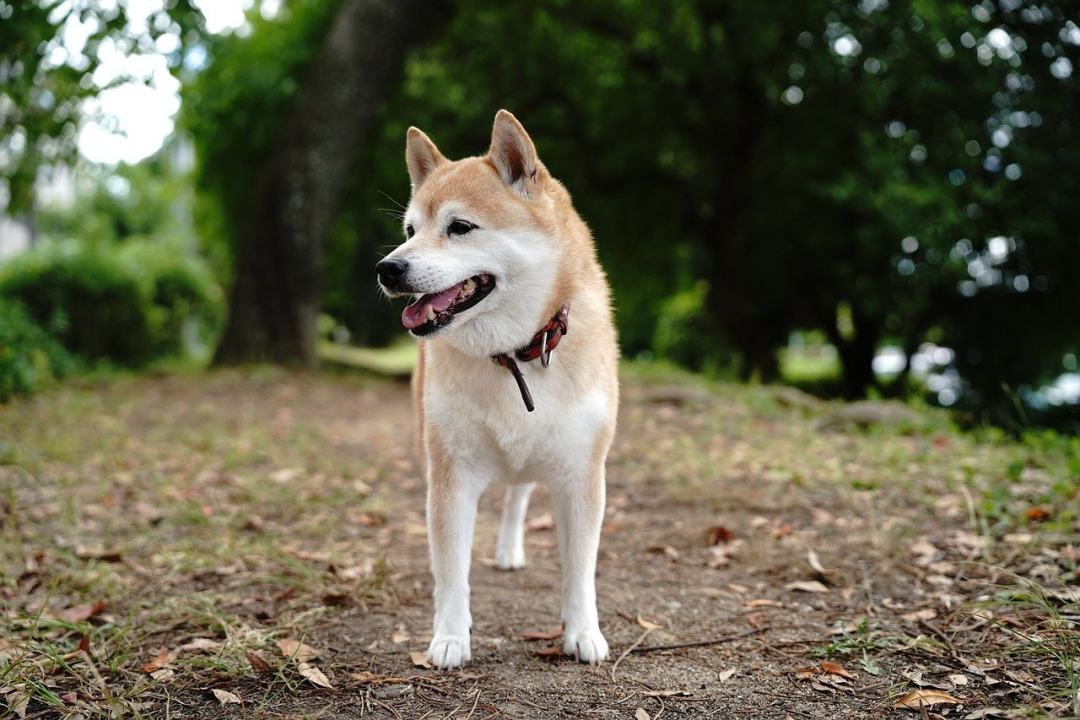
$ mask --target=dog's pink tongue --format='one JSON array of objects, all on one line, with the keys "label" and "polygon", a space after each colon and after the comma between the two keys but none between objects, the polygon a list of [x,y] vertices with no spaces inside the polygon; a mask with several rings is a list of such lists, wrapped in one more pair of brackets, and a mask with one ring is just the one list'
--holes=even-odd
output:
[{"label": "dog's pink tongue", "polygon": [[436,313],[446,310],[457,296],[460,284],[438,293],[431,295],[425,295],[412,304],[407,306],[402,313],[402,323],[406,329],[413,329],[422,325],[427,321],[428,306],[432,308]]}]

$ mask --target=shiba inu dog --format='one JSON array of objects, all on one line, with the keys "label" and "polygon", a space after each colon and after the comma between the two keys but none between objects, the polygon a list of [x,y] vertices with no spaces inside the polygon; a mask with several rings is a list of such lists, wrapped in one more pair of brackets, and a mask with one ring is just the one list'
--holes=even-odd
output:
[{"label": "shiba inu dog", "polygon": [[564,652],[592,665],[608,658],[608,645],[599,627],[595,587],[596,561],[605,501],[605,462],[615,431],[618,400],[617,345],[606,278],[599,264],[589,229],[573,208],[569,194],[540,161],[530,136],[512,114],[502,109],[496,116],[487,155],[448,161],[426,135],[415,127],[408,129],[406,159],[413,192],[403,220],[406,241],[375,266],[385,294],[416,296],[402,313],[402,324],[419,340],[420,358],[412,380],[420,444],[428,482],[427,519],[434,588],[434,630],[427,657],[436,668],[456,668],[471,659],[470,558],[478,498],[488,485],[498,480],[508,485],[496,549],[496,566],[507,571],[525,567],[524,528],[529,496],[536,482],[546,483],[553,495],[562,572],[562,610]]}]

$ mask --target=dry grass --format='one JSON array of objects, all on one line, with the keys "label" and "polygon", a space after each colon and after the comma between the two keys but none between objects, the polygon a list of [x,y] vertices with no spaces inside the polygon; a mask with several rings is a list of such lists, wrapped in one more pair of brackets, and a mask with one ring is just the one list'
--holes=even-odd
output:
[{"label": "dry grass", "polygon": [[[486,500],[474,574],[475,664],[462,673],[439,675],[411,666],[408,653],[426,647],[428,601],[420,482],[412,459],[407,390],[403,385],[340,375],[300,375],[269,369],[149,378],[119,377],[65,387],[0,409],[0,717],[153,717],[418,716],[629,717],[636,711],[724,717],[919,716],[892,706],[905,692],[936,688],[964,701],[963,706],[934,705],[946,717],[1067,716],[1080,713],[1080,583],[1077,532],[1080,444],[1045,434],[1014,442],[992,431],[960,434],[942,414],[923,410],[860,429],[827,421],[837,408],[782,389],[708,384],[679,374],[630,366],[620,436],[609,467],[609,509],[601,560],[600,591],[604,626],[617,657],[641,636],[638,614],[662,624],[648,642],[669,645],[738,636],[716,646],[629,654],[615,677],[536,656],[514,631],[549,625],[557,604],[554,548],[549,529],[529,533],[530,569],[506,577],[484,564],[493,534],[492,503]],[[277,644],[299,639],[319,653],[310,660]],[[821,661],[836,662],[855,679],[822,671]],[[805,592],[790,584],[817,581],[825,592]],[[811,549],[822,573],[806,560]]]}]

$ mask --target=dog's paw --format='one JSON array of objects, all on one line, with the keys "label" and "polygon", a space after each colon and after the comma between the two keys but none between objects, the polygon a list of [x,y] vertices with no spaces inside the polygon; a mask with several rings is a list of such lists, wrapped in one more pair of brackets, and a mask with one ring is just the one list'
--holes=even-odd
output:
[{"label": "dog's paw", "polygon": [[563,650],[566,655],[575,657],[580,662],[596,665],[607,659],[609,654],[609,647],[604,637],[597,627],[576,632],[567,632],[564,636],[564,643]]},{"label": "dog's paw", "polygon": [[496,548],[495,567],[501,570],[519,570],[524,568],[526,564],[525,552],[523,547],[505,547],[499,546]]},{"label": "dog's paw", "polygon": [[463,638],[451,636],[436,636],[430,644],[427,655],[429,661],[436,669],[445,670],[459,667],[471,659],[470,641],[468,637]]}]

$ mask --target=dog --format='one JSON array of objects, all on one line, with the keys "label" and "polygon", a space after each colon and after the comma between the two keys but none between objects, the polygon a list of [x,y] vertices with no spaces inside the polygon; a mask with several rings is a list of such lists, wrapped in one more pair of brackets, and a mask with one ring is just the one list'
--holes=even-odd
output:
[{"label": "dog", "polygon": [[573,207],[569,193],[541,162],[529,134],[511,113],[501,109],[495,117],[488,154],[450,162],[423,131],[411,126],[407,133],[406,162],[413,191],[404,218],[405,241],[376,265],[379,284],[387,296],[415,296],[402,313],[402,323],[419,341],[419,359],[412,380],[421,456],[427,480],[427,522],[434,589],[434,623],[427,659],[438,669],[457,668],[471,659],[470,560],[478,498],[493,481],[507,483],[496,549],[496,567],[513,571],[525,566],[524,536],[527,507],[535,483],[546,483],[553,497],[562,574],[563,652],[591,665],[605,661],[610,650],[599,626],[595,586],[596,561],[605,505],[605,462],[615,433],[618,402],[618,349],[608,285],[590,231]]}]

